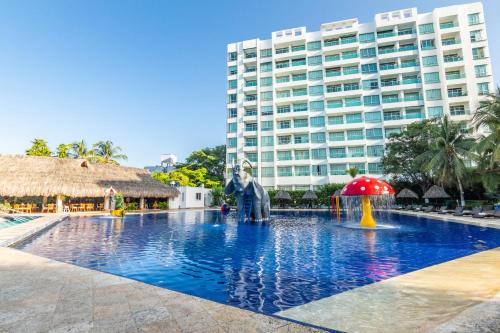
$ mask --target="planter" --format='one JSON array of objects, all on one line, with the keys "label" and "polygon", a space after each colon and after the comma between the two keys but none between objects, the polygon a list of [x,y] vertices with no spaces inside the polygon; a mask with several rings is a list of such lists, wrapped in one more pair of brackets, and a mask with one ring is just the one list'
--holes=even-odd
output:
[{"label": "planter", "polygon": [[125,210],[123,209],[114,209],[116,210],[112,210],[111,213],[112,216],[121,217],[123,217],[125,214]]}]

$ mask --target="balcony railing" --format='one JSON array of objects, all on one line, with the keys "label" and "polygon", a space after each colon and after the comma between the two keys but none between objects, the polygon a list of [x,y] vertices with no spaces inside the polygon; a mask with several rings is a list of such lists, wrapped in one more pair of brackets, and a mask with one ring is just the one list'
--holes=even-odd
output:
[{"label": "balcony railing", "polygon": [[340,45],[340,41],[338,40],[333,40],[329,41],[325,41],[324,43],[324,47],[335,46]]},{"label": "balcony railing", "polygon": [[452,56],[448,57],[444,57],[444,62],[448,63],[449,62],[455,62],[462,61],[463,59],[463,57],[459,56]]},{"label": "balcony railing", "polygon": [[341,38],[341,44],[357,43],[356,42],[358,41],[357,37],[350,37],[348,38]]},{"label": "balcony railing", "polygon": [[443,29],[447,29],[456,27],[459,25],[457,25],[453,22],[443,22],[445,23],[440,23],[440,28]]},{"label": "balcony railing", "polygon": [[326,77],[334,77],[339,76],[341,75],[341,71],[326,71]]},{"label": "balcony railing", "polygon": [[453,73],[451,74],[446,74],[446,79],[449,80],[453,80],[465,78],[465,73]]},{"label": "balcony railing", "polygon": [[412,46],[405,46],[398,48],[393,48],[379,49],[378,52],[380,54],[385,54],[399,52],[414,50],[416,50],[419,48],[415,45],[410,45]]},{"label": "balcony railing", "polygon": [[458,91],[454,90],[456,91],[448,91],[448,97],[452,98],[455,97],[459,97],[466,96],[468,95],[466,91]]},{"label": "balcony railing", "polygon": [[442,43],[443,46],[452,45],[459,44],[462,42],[459,40],[453,39],[455,40],[443,40]]},{"label": "balcony railing", "polygon": [[386,38],[396,36],[396,33],[394,32],[383,32],[381,33],[377,33],[377,38]]},{"label": "balcony railing", "polygon": [[401,114],[384,114],[384,121],[401,120],[402,118]]},{"label": "balcony railing", "polygon": [[392,81],[381,81],[381,86],[384,87],[391,86],[395,86],[400,85],[400,82],[396,80]]},{"label": "balcony railing", "polygon": [[402,80],[402,84],[416,84],[421,83],[421,79],[417,78],[412,78],[408,79],[404,79]]},{"label": "balcony railing", "polygon": [[382,99],[382,103],[396,103],[401,101],[402,100],[398,97],[388,97],[384,98],[384,96]]},{"label": "balcony railing", "polygon": [[417,101],[423,101],[423,96],[421,95],[411,95],[407,96],[404,96],[403,100],[406,102]]},{"label": "balcony railing", "polygon": [[407,63],[403,62],[401,64],[401,68],[415,67],[419,66],[419,63],[415,61],[416,62],[405,62]]},{"label": "balcony railing", "polygon": [[397,69],[398,67],[398,65],[396,64],[380,64],[380,70],[388,70]]}]

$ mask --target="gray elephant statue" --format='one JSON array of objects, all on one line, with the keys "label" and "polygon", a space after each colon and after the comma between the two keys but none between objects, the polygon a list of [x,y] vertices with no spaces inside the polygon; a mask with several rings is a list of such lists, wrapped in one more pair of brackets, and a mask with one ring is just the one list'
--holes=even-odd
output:
[{"label": "gray elephant statue", "polygon": [[244,221],[247,217],[247,220],[252,220],[252,213],[254,221],[261,221],[269,219],[270,213],[270,200],[269,195],[265,189],[254,179],[252,175],[243,170],[242,165],[235,165],[233,169],[232,179],[228,183],[225,188],[225,194],[227,195],[235,193],[237,203],[238,215],[238,221]]}]

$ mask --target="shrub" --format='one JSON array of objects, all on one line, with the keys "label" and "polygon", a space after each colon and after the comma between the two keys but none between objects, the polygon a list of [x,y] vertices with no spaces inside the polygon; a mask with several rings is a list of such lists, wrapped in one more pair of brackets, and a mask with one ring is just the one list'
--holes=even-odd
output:
[{"label": "shrub", "polygon": [[123,209],[124,207],[124,199],[123,194],[119,193],[118,192],[115,196],[115,209]]},{"label": "shrub", "polygon": [[128,204],[126,209],[129,210],[138,210],[139,208],[139,207],[138,203],[134,202],[132,202]]},{"label": "shrub", "polygon": [[158,208],[162,210],[166,210],[169,209],[169,205],[168,201],[162,201],[158,202]]}]

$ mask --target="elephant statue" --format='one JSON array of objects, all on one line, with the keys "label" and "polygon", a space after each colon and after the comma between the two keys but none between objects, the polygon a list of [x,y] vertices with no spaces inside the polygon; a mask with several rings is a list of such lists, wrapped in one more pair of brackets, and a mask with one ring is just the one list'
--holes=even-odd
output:
[{"label": "elephant statue", "polygon": [[270,200],[269,195],[267,192],[250,174],[243,170],[242,164],[233,166],[232,178],[225,187],[225,194],[228,195],[234,193],[237,201],[238,217],[238,221],[244,221],[245,217],[250,220],[252,219],[252,213],[254,221],[261,221],[269,219],[270,213]]}]

